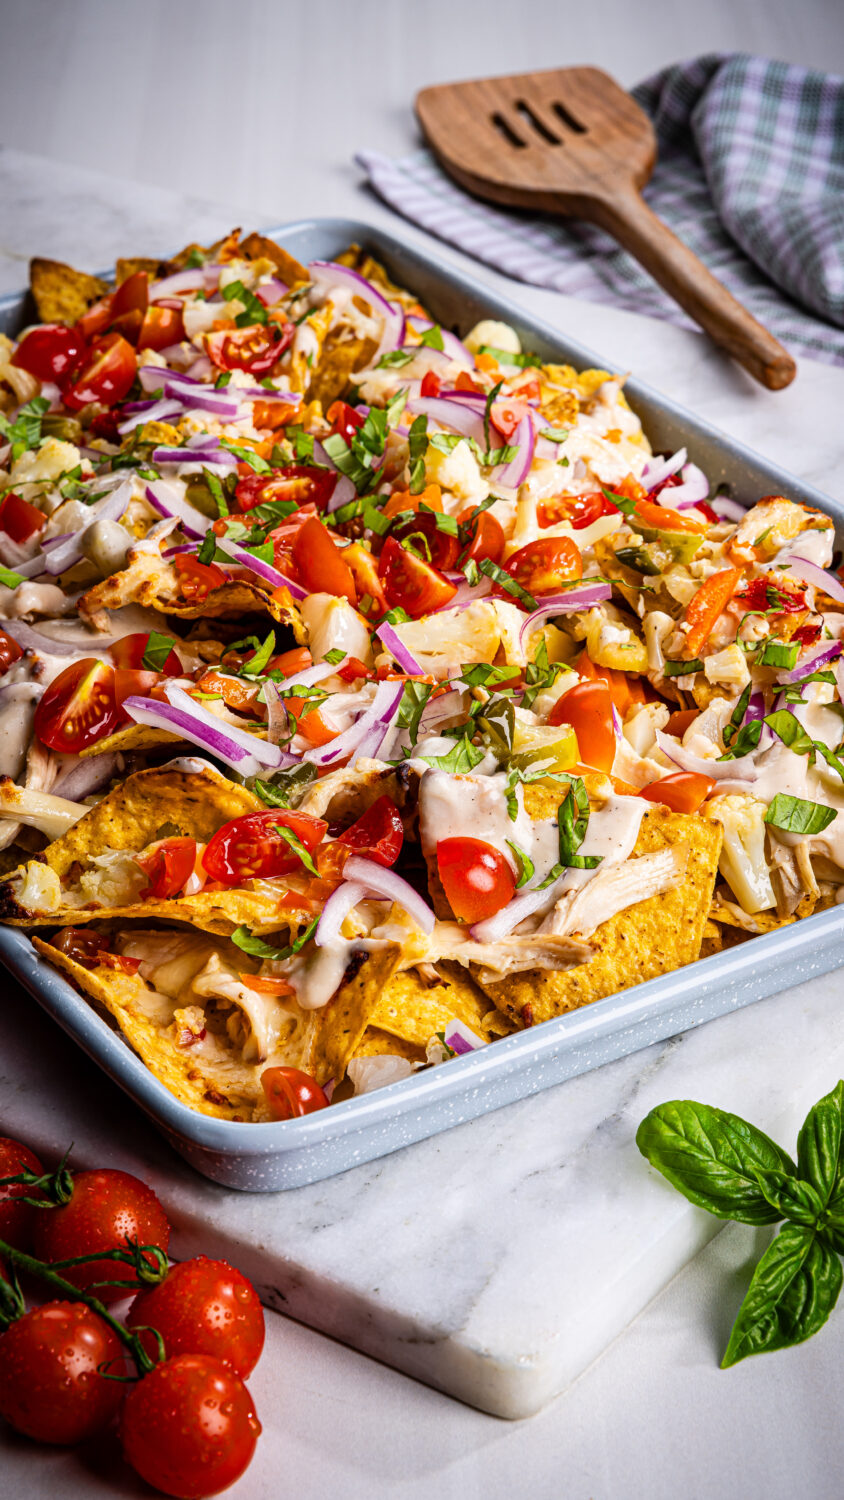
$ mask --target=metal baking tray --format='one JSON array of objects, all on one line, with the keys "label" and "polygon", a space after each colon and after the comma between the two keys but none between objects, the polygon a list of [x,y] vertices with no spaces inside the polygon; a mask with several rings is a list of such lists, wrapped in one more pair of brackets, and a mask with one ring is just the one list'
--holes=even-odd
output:
[{"label": "metal baking tray", "polygon": [[[844,909],[834,908],[605,999],[380,1090],[296,1121],[256,1124],[234,1123],[200,1115],[177,1101],[98,1012],[37,954],[21,931],[0,927],[0,959],[36,1000],[149,1116],[178,1152],[202,1174],[229,1187],[252,1192],[284,1190],[318,1181],[389,1153],[844,964]],[[527,346],[549,359],[582,367],[606,367],[606,361],[467,276],[382,231],[351,219],[314,219],[267,231],[303,261],[332,258],[354,240],[381,260],[395,281],[414,290],[440,322],[464,334],[483,315],[513,324]],[[844,507],[688,413],[634,378],[625,387],[655,449],[673,451],[684,444],[714,484],[725,482],[736,499],[751,501],[766,493],[782,493],[825,510],[835,520],[838,545],[844,541]],[[13,333],[35,315],[26,294],[0,299],[0,331]]]}]

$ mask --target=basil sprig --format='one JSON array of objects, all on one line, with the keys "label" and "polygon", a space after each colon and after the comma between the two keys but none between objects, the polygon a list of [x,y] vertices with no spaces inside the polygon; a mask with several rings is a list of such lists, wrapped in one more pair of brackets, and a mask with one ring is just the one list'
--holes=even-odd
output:
[{"label": "basil sprig", "polygon": [[798,1137],[796,1163],[773,1140],[741,1117],[692,1101],[670,1101],[652,1110],[640,1124],[636,1139],[641,1153],[691,1202],[720,1218],[758,1226],[787,1221],[757,1264],[734,1324],[721,1365],[726,1368],[749,1356],[792,1346],[808,1339],[822,1327],[835,1306],[843,1280],[839,1255],[844,1253],[844,1082],[840,1082],[808,1112]]}]

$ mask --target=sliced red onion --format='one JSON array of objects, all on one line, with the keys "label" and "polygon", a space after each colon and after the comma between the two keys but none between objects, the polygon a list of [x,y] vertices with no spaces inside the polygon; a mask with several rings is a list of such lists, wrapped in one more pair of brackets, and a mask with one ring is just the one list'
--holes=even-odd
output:
[{"label": "sliced red onion", "polygon": [[196,539],[203,538],[211,524],[210,519],[182,498],[169,481],[159,480],[146,486],[146,497],[154,509],[165,518],[176,518],[181,528],[187,536]]},{"label": "sliced red onion", "polygon": [[378,626],[375,633],[403,672],[413,676],[423,676],[423,669],[409,650],[402,642],[398,634],[392,625],[386,622]]},{"label": "sliced red onion", "polygon": [[662,492],[659,498],[660,503],[666,504],[666,508],[674,508],[681,511],[695,506],[700,502],[708,499],[710,487],[709,482],[701,469],[691,463],[682,469],[682,483]]},{"label": "sliced red onion", "polygon": [[741,522],[747,513],[746,508],[736,501],[725,495],[713,497],[708,503],[713,511],[723,520]]},{"label": "sliced red onion", "polygon": [[687,451],[684,446],[669,458],[652,457],[645,463],[641,477],[641,482],[645,488],[649,492],[683,467],[687,459]]},{"label": "sliced red onion", "polygon": [[133,721],[179,734],[245,776],[259,774],[264,767],[285,768],[297,764],[297,758],[281,751],[279,747],[235,727],[221,722],[216,716],[189,696],[182,688],[170,682],[166,689],[168,702],[137,696],[126,698],[123,706]]},{"label": "sliced red onion", "polygon": [[196,378],[195,374],[189,374],[153,365],[140,366],[137,374],[144,391],[162,390],[165,397],[176,400],[186,409],[200,409],[217,416],[222,420],[235,420],[239,412],[239,400],[236,394],[236,388],[231,389],[227,387],[219,389]]},{"label": "sliced red onion", "polygon": [[353,855],[345,862],[344,875],[347,880],[363,886],[368,893],[393,902],[403,908],[427,935],[434,931],[435,917],[430,907],[408,882],[394,871],[365,858]]},{"label": "sliced red onion", "polygon": [[723,761],[696,756],[663,731],[657,729],[655,733],[658,746],[669,760],[684,770],[694,772],[718,780],[754,781],[759,774],[754,761],[755,751],[731,760]]},{"label": "sliced red onion", "polygon": [[314,261],[308,265],[309,276],[316,287],[328,294],[333,286],[342,286],[369,304],[375,315],[383,319],[381,339],[371,362],[376,365],[382,355],[400,347],[404,339],[405,319],[402,309],[389,301],[371,282],[352,269],[332,262]]},{"label": "sliced red onion", "polygon": [[112,751],[103,754],[87,757],[68,768],[59,776],[51,789],[52,794],[61,796],[72,801],[79,801],[106,786],[116,772],[118,764],[118,755]]},{"label": "sliced red onion", "polygon": [[464,709],[463,694],[460,690],[454,689],[435,697],[431,697],[423,710],[420,721],[420,732],[428,733],[433,731],[441,724],[462,714]]},{"label": "sliced red onion", "polygon": [[289,286],[278,278],[270,278],[268,281],[256,287],[256,294],[266,307],[275,305],[289,290]]},{"label": "sliced red onion", "polygon": [[302,396],[298,393],[261,386],[231,386],[227,388],[231,394],[245,400],[260,400],[270,402],[281,402],[293,406],[301,404]]},{"label": "sliced red onion", "polygon": [[84,529],[62,538],[53,538],[49,550],[44,553],[42,567],[44,572],[53,576],[58,576],[73,566],[85,556],[79,543],[91,525],[100,520],[119,520],[123,515],[132,497],[133,481],[129,479],[113,489],[111,493],[90,507],[90,519]]},{"label": "sliced red onion", "polygon": [[779,673],[777,679],[778,683],[784,686],[798,682],[810,674],[825,667],[838,658],[842,652],[842,642],[834,641],[814,650],[808,655],[792,670]]},{"label": "sliced red onion", "polygon": [[123,409],[127,411],[134,411],[127,421],[122,422],[118,428],[119,433],[124,436],[139,426],[155,421],[162,421],[167,418],[181,413],[183,407],[179,401],[171,399],[131,403],[126,403]]},{"label": "sliced red onion", "polygon": [[[456,334],[439,325],[442,337],[443,349],[450,361],[458,363],[467,370],[474,370],[474,358]],[[417,315],[409,315],[406,322],[416,331],[420,333],[435,326],[431,320]]]},{"label": "sliced red onion", "polygon": [[305,752],[304,759],[318,766],[329,766],[340,760],[350,756],[353,762],[359,756],[375,757],[394,726],[404,692],[404,684],[386,681],[379,684],[372,704],[363,712],[355,723],[328,743]]},{"label": "sliced red onion", "polygon": [[441,427],[450,428],[462,436],[474,439],[484,451],[486,445],[482,415],[464,403],[445,397],[420,397],[408,401],[405,411],[415,416],[424,415],[438,423]]},{"label": "sliced red onion", "polygon": [[520,646],[524,646],[525,637],[532,631],[537,629],[547,619],[555,615],[567,614],[590,609],[611,598],[612,590],[609,582],[602,580],[591,581],[586,579],[566,592],[552,595],[542,599],[537,610],[528,615],[520,629]]},{"label": "sliced red onion", "polygon": [[509,903],[490,918],[474,924],[469,929],[471,935],[476,941],[484,943],[494,943],[507,936],[524,920],[546,905],[550,906],[553,902],[560,883],[565,877],[561,875],[558,881],[542,890],[536,888],[525,891],[513,898]]},{"label": "sliced red onion", "polygon": [[519,487],[526,479],[530,471],[534,456],[535,444],[535,429],[530,417],[527,413],[519,423],[508,445],[519,448],[516,456],[506,464],[497,466],[494,472],[495,482],[515,488]]},{"label": "sliced red onion", "polygon": [[764,695],[760,689],[752,692],[749,699],[743,722],[759,720],[765,717],[766,711]]},{"label": "sliced red onion", "polygon": [[459,1055],[469,1054],[482,1047],[487,1045],[486,1041],[458,1019],[454,1018],[447,1023],[443,1033],[443,1038],[446,1046]]},{"label": "sliced red onion", "polygon": [[343,475],[338,472],[336,477],[335,486],[328,500],[326,507],[326,512],[331,514],[357,497],[357,492],[354,485],[348,476]]},{"label": "sliced red onion", "polygon": [[[2,623],[2,631],[13,638],[23,651],[34,651],[44,655],[52,655],[58,657],[78,657],[84,654],[84,647],[74,644],[54,640],[49,636],[35,629],[21,620],[13,619],[4,619]],[[95,645],[100,649],[102,642],[98,640]],[[91,644],[92,650],[95,644],[92,639]]]},{"label": "sliced red onion", "polygon": [[178,296],[205,288],[205,281],[204,268],[197,267],[183,270],[175,273],[160,280],[152,282],[149,287],[149,301],[159,301],[163,298]]},{"label": "sliced red onion", "polygon": [[362,884],[346,879],[332,894],[326,902],[318,925],[314,935],[314,941],[317,946],[329,946],[336,943],[340,937],[342,925],[350,911],[366,896],[366,887]]},{"label": "sliced red onion", "polygon": [[239,563],[251,572],[276,588],[286,588],[294,600],[300,600],[307,597],[308,591],[272,565],[258,558],[244,546],[226,537],[220,537],[217,544],[220,550],[225,552],[235,562]]},{"label": "sliced red onion", "polygon": [[777,557],[774,563],[766,566],[782,567],[787,565],[792,575],[798,578],[803,582],[821,590],[838,602],[844,603],[844,586],[839,579],[815,563],[796,554]]}]

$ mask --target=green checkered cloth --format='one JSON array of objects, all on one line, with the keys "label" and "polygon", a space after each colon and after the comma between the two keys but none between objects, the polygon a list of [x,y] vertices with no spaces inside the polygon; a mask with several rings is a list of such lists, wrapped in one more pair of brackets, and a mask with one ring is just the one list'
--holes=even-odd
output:
[{"label": "green checkered cloth", "polygon": [[[659,160],[645,194],[651,206],[749,310],[794,352],[834,364],[844,364],[844,78],[747,55],[711,55],[670,67],[636,87],[632,94],[653,120],[659,143]],[[453,183],[426,150],[398,161],[370,151],[356,157],[379,194],[407,218],[471,255],[520,280],[695,328],[687,316],[628,253],[596,227],[576,221],[500,210],[474,199]]]}]

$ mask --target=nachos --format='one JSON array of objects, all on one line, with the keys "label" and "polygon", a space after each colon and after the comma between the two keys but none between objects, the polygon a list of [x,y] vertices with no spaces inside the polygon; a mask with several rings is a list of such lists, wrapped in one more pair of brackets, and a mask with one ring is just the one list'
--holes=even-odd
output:
[{"label": "nachos", "polygon": [[208,249],[193,244],[167,262],[121,260],[112,283],[45,259],[32,262],[32,292],[40,321],[0,344],[0,907],[107,1017],[164,1085],[196,1109],[239,1121],[290,1117],[410,1075],[834,904],[844,887],[843,586],[835,570],[833,521],[790,497],[717,494],[685,451],[654,455],[618,375],[545,362],[507,324],[485,320],[458,337],[359,248],[305,267],[268,237],[236,231]]}]

